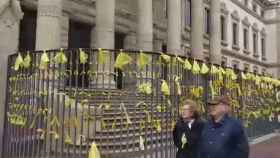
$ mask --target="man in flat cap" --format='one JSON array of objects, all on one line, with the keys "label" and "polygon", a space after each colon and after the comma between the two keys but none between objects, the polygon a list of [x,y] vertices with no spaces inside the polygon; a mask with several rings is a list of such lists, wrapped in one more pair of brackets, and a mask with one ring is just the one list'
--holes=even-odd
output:
[{"label": "man in flat cap", "polygon": [[249,158],[249,147],[247,137],[244,131],[244,127],[240,121],[234,118],[229,115],[230,107],[230,101],[229,97],[225,96],[220,96],[214,98],[208,102],[208,110],[210,118],[206,124],[202,132],[202,136],[199,149],[200,153],[200,158]]}]

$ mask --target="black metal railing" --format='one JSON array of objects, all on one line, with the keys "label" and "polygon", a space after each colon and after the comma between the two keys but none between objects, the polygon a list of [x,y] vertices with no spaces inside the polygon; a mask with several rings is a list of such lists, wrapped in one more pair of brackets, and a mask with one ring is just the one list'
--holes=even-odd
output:
[{"label": "black metal railing", "polygon": [[11,55],[8,62],[8,75],[5,118],[4,143],[3,157],[8,158],[67,158],[71,157],[76,158],[86,157],[93,141],[97,146],[102,156],[106,158],[125,157],[143,157],[168,158],[175,157],[176,150],[173,144],[172,135],[172,129],[179,115],[181,101],[188,97],[200,103],[200,108],[206,116],[205,103],[210,97],[227,93],[231,96],[232,105],[232,114],[244,120],[245,124],[249,124],[247,130],[250,138],[269,133],[280,127],[277,117],[279,104],[274,100],[279,89],[278,81],[257,76],[260,80],[254,75],[250,74],[244,78],[244,74],[237,70],[235,72],[230,69],[203,63],[199,61],[176,56],[163,54],[155,52],[147,52],[124,50],[77,49],[56,50],[29,52]]}]

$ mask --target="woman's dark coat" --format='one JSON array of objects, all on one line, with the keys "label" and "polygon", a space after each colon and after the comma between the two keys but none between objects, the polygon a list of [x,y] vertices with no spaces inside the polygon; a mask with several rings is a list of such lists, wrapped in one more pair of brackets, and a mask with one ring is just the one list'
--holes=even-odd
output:
[{"label": "woman's dark coat", "polygon": [[[178,150],[177,151],[176,158],[197,158],[198,156],[198,145],[201,137],[201,133],[203,129],[204,123],[202,120],[196,120],[192,123],[191,130],[189,127],[187,122],[184,122],[182,118],[180,118],[177,122],[173,131],[173,137],[174,143]],[[181,138],[184,133],[187,139],[187,141],[182,150],[182,145]]]}]

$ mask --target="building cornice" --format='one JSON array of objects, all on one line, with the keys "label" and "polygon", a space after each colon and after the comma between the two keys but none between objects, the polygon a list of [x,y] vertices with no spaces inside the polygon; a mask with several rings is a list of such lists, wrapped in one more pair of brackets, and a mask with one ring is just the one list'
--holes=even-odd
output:
[{"label": "building cornice", "polygon": [[265,9],[278,8],[280,7],[280,1],[278,0],[254,0],[257,1],[262,4],[267,8]]},{"label": "building cornice", "polygon": [[252,0],[263,8],[266,8],[267,7],[266,2],[263,2],[267,0],[265,0]]},{"label": "building cornice", "polygon": [[258,60],[245,55],[241,54],[240,53],[233,50],[225,49],[227,48],[222,48],[222,51],[221,51],[223,55],[228,55],[226,56],[234,57],[238,59],[244,60],[244,61],[252,63],[258,65],[269,68],[272,67],[280,67],[280,64],[276,63],[269,63],[262,61],[260,61]]},{"label": "building cornice", "polygon": [[272,63],[268,64],[271,65],[268,67],[275,68],[280,68],[280,63]]},{"label": "building cornice", "polygon": [[280,23],[280,20],[276,18],[272,19],[270,19],[265,21],[265,24],[275,24]]},{"label": "building cornice", "polygon": [[253,16],[262,22],[265,23],[264,17],[263,19],[260,15],[259,15],[253,11],[251,10],[238,0],[231,0],[232,2],[241,8],[249,14]]}]

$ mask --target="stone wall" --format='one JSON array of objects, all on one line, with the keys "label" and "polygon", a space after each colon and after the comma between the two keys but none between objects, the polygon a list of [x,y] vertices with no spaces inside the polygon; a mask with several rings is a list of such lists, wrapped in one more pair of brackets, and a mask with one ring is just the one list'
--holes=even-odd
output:
[{"label": "stone wall", "polygon": [[4,0],[6,1],[1,1],[0,6],[0,60],[0,112],[0,153],[2,153],[2,142],[3,136],[2,138],[3,133],[5,110],[5,102],[6,90],[7,68],[8,64],[7,59],[8,59],[8,55],[15,53],[17,51],[19,35],[19,21],[22,17],[23,15],[20,8],[19,9],[19,4],[17,0]]}]

